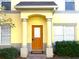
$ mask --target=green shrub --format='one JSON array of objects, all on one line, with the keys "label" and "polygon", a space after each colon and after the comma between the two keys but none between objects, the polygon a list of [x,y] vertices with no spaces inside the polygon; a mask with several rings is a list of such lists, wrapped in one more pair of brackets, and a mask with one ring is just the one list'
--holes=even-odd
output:
[{"label": "green shrub", "polygon": [[61,56],[65,56],[74,57],[79,57],[79,44],[75,41],[64,41],[60,42],[56,42],[54,48],[54,54]]},{"label": "green shrub", "polygon": [[6,59],[10,59],[11,58],[10,54],[6,51],[1,50],[0,53],[0,57]]},{"label": "green shrub", "polygon": [[16,48],[10,47],[12,48],[8,48],[0,49],[0,57],[4,58],[5,59],[14,59],[19,56],[19,52]]}]

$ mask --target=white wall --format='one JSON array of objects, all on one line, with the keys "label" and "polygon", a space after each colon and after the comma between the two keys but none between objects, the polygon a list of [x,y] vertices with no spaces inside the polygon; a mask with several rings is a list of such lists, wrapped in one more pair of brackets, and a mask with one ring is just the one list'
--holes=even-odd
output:
[{"label": "white wall", "polygon": [[75,2],[75,10],[78,11],[79,11],[79,0],[74,0]]},{"label": "white wall", "polygon": [[21,1],[19,0],[11,0],[11,10],[15,10],[15,8],[14,8],[16,5],[17,4]]},{"label": "white wall", "polygon": [[70,13],[66,12],[56,12],[53,17],[55,18],[54,21],[54,22],[63,23],[79,23],[79,13],[75,12],[68,12]]},{"label": "white wall", "polygon": [[0,2],[0,12],[1,10],[1,0]]},{"label": "white wall", "polygon": [[58,6],[58,11],[65,11],[65,0],[54,0],[55,2]]},{"label": "white wall", "polygon": [[70,13],[66,12],[68,13],[62,12],[63,13],[59,12],[61,13],[55,13],[53,17],[53,23],[61,23],[59,24],[63,23],[63,24],[67,23],[76,24],[75,31],[75,40],[77,41],[78,40],[79,42],[79,12],[77,13],[78,12],[74,13],[76,12],[72,13]]}]

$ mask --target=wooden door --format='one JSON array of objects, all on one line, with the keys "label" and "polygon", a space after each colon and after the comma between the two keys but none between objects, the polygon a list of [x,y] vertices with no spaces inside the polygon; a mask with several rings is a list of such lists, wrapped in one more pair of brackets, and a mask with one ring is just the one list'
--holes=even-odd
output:
[{"label": "wooden door", "polygon": [[41,25],[32,25],[32,51],[43,51],[43,26]]}]

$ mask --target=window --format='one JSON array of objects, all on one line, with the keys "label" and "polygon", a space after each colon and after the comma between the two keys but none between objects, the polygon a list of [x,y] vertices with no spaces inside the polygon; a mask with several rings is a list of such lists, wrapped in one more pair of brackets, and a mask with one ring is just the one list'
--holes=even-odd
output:
[{"label": "window", "polygon": [[75,37],[73,36],[75,36],[74,32],[75,32],[74,28],[76,27],[72,26],[62,26],[64,25],[56,26],[58,25],[54,26],[54,42],[59,41],[64,41],[62,40],[67,41],[73,41]]},{"label": "window", "polygon": [[75,5],[74,0],[66,0],[65,3],[65,10],[70,11],[76,10],[75,9]]},{"label": "window", "polygon": [[74,2],[74,0],[64,0],[67,2]]},{"label": "window", "polygon": [[[61,26],[54,26],[54,41],[62,41],[63,39],[63,27]],[[59,38],[60,38],[60,39],[59,40]]]},{"label": "window", "polygon": [[2,25],[0,28],[1,33],[0,34],[0,44],[10,44],[11,34],[11,27],[8,25]]},{"label": "window", "polygon": [[10,2],[12,0],[0,0],[0,2]]},{"label": "window", "polygon": [[75,10],[75,7],[74,2],[65,2],[65,10]]},{"label": "window", "polygon": [[10,1],[12,0],[3,0],[1,1],[6,2]]},{"label": "window", "polygon": [[2,7],[4,7],[4,10],[11,10],[11,2],[2,2]]}]

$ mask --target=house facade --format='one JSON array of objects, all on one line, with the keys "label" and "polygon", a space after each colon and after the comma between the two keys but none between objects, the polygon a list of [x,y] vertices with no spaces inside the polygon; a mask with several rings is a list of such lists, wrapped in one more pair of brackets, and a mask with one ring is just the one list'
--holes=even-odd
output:
[{"label": "house facade", "polygon": [[[55,0],[45,1],[47,0],[41,1],[43,0],[38,1],[32,0],[34,1],[28,0],[30,1],[22,0],[0,0],[0,6],[4,8],[1,8],[0,15],[0,20],[1,20],[5,19],[6,23],[1,24],[0,29],[0,48],[13,47],[15,47],[19,49],[21,54],[21,57],[27,57],[30,52],[35,53],[41,53],[46,54],[47,57],[53,57],[53,47],[52,42],[53,44],[57,41],[64,41],[62,40],[67,41],[78,41],[79,37],[78,35],[79,33],[79,21],[78,23],[79,15],[79,6],[78,4],[79,0]],[[12,27],[11,28],[10,24],[11,22],[14,26]],[[8,23],[9,21],[10,23]]]}]

